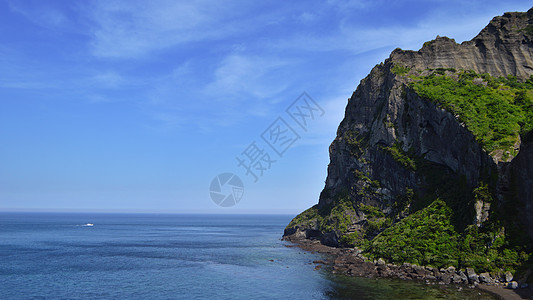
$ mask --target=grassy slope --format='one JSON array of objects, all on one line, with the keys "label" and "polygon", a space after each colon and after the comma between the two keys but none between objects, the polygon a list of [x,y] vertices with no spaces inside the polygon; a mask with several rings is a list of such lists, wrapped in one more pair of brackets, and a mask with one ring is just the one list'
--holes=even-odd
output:
[{"label": "grassy slope", "polygon": [[495,78],[485,74],[479,74],[469,71],[462,71],[449,76],[443,75],[443,71],[433,73],[428,76],[410,76],[415,80],[411,85],[420,96],[437,103],[447,110],[457,114],[459,118],[476,137],[481,144],[489,153],[495,150],[502,150],[512,155],[516,155],[514,147],[519,135],[533,130],[533,78],[523,82],[519,82],[512,75],[507,78]]}]

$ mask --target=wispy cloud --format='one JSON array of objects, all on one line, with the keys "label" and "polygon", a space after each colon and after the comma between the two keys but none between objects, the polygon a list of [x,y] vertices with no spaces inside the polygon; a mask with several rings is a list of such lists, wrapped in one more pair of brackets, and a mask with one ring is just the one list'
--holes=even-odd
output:
[{"label": "wispy cloud", "polygon": [[[73,14],[81,20],[86,56],[74,66],[66,64],[50,73],[51,66],[36,62],[31,67],[23,56],[3,66],[1,86],[15,88],[78,90],[92,103],[116,101],[123,98],[116,94],[106,95],[109,91],[135,92],[136,99],[142,98],[140,107],[161,122],[174,126],[176,120],[195,119],[190,112],[197,112],[217,124],[233,124],[244,116],[268,116],[274,106],[292,92],[296,93],[310,86],[329,91],[325,98],[334,98],[357,85],[354,79],[369,71],[349,62],[358,55],[367,56],[369,52],[382,53],[383,58],[395,47],[417,50],[424,41],[434,38],[436,34],[449,35],[459,41],[472,38],[494,15],[494,11],[471,14],[466,18],[462,15],[436,10],[418,16],[416,20],[403,24],[365,25],[365,13],[382,9],[385,3],[369,1],[344,2],[331,0],[319,10],[315,4],[302,5],[297,3],[270,7],[266,4],[255,4],[244,1],[211,2],[206,0],[188,1],[173,1],[169,0],[145,1],[133,0],[129,1],[96,1],[77,5],[62,11],[53,5],[43,4],[32,10],[28,6],[13,1],[12,10],[44,28],[61,28],[72,27]],[[123,59],[131,59],[132,68],[124,68]],[[137,58],[148,58],[161,64],[155,67],[145,60]],[[143,71],[144,67],[160,69],[150,74]],[[374,64],[382,58],[373,54]],[[163,115],[160,111],[166,111],[174,116]],[[340,61],[331,56],[346,57]]]},{"label": "wispy cloud", "polygon": [[221,39],[236,32],[249,29],[232,22],[232,16],[239,16],[239,12],[250,6],[244,3],[231,2],[193,1],[180,1],[160,0],[158,1],[137,1],[119,2],[99,1],[92,7],[90,16],[95,25],[92,44],[94,55],[102,57],[125,58],[140,57],[155,51],[191,42]]},{"label": "wispy cloud", "polygon": [[401,47],[405,49],[418,50],[424,41],[431,40],[437,35],[447,35],[455,39],[459,42],[473,38],[489,21],[490,17],[485,15],[466,19],[454,19],[447,16],[429,17],[422,19],[414,26],[395,26],[373,27],[364,27],[347,24],[339,25],[338,29],[331,33],[323,34],[295,35],[291,37],[283,37],[278,41],[269,45],[269,47],[274,47],[281,51],[285,50],[294,52],[299,51],[306,53],[319,52],[317,53],[336,52],[340,51],[354,55],[386,47]]},{"label": "wispy cloud", "polygon": [[28,20],[34,23],[39,26],[49,29],[55,29],[63,27],[67,21],[67,17],[60,10],[56,8],[52,5],[37,5],[36,6],[37,2],[27,1],[8,1],[9,8],[14,12],[19,14],[23,16]]},{"label": "wispy cloud", "polygon": [[[256,117],[267,118],[272,111],[276,109],[276,103],[287,100],[285,93],[291,88],[294,81],[290,74],[299,61],[263,55],[249,54],[239,51],[234,51],[227,55],[214,58],[211,66],[206,66],[204,61],[200,59],[191,59],[179,65],[152,82],[146,102],[141,105],[143,110],[156,117],[161,125],[175,126],[176,122],[171,121],[177,119],[190,125],[195,124],[207,130],[211,128],[232,126],[244,119]],[[160,111],[166,111],[174,116],[165,115],[165,119],[160,117]]]},{"label": "wispy cloud", "polygon": [[107,71],[100,73],[92,77],[92,81],[99,86],[109,88],[117,88],[123,85],[126,81],[124,77],[118,73],[114,71]]},{"label": "wispy cloud", "polygon": [[216,95],[241,101],[246,100],[262,99],[274,96],[280,93],[286,88],[288,83],[275,80],[276,76],[276,71],[288,66],[290,62],[274,57],[249,56],[236,54],[232,54],[224,58],[219,64],[214,73],[214,79],[205,87],[205,92],[212,96]]}]

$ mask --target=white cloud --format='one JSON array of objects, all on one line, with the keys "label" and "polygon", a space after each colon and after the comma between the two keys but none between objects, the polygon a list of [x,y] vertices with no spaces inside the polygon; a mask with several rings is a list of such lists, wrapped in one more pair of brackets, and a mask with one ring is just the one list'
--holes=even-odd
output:
[{"label": "white cloud", "polygon": [[287,82],[283,83],[274,79],[276,71],[286,66],[290,63],[277,58],[256,56],[248,56],[237,54],[232,54],[223,59],[214,72],[214,79],[205,89],[206,94],[231,97],[236,100],[254,100],[252,99],[242,99],[245,97],[252,97],[256,99],[262,99],[272,97],[281,92],[287,87]]},{"label": "white cloud", "polygon": [[91,79],[99,86],[109,88],[117,88],[124,84],[127,81],[121,75],[116,72],[112,71],[107,71],[96,75]]},{"label": "white cloud", "polygon": [[353,25],[345,25],[341,26],[333,33],[326,35],[305,35],[307,36],[296,35],[288,38],[284,38],[269,46],[274,47],[280,51],[287,50],[307,52],[328,52],[341,51],[348,52],[354,55],[386,47],[399,47],[411,50],[418,50],[424,41],[433,39],[438,35],[447,35],[451,38],[455,38],[459,42],[472,39],[483,27],[487,25],[492,17],[483,15],[466,19],[453,20],[446,16],[446,22],[440,18],[428,17],[421,21],[416,26],[410,27],[383,27],[379,28],[373,27],[353,27]]},{"label": "white cloud", "polygon": [[382,5],[382,1],[368,0],[347,1],[339,0],[327,0],[327,4],[338,8],[339,10],[344,11],[356,9],[365,9],[371,7],[376,7],[380,5]]},{"label": "white cloud", "polygon": [[[454,5],[443,6],[446,9],[435,9],[419,14],[416,20],[402,23],[396,22],[396,26],[388,24],[370,26],[361,21],[369,17],[364,14],[369,10],[377,10],[387,4],[381,1],[377,2],[365,1],[356,1],[348,3],[332,0],[328,4],[338,10],[338,18],[335,23],[327,23],[332,29],[304,34],[281,35],[278,40],[264,42],[263,47],[275,48],[279,51],[299,51],[303,53],[313,53],[342,51],[355,55],[378,49],[399,47],[407,50],[418,50],[424,42],[433,39],[438,35],[453,38],[458,42],[472,39],[485,27],[494,16],[501,15],[506,11],[524,11],[528,9],[527,5],[521,4],[503,4],[480,8],[479,3],[474,4],[469,2],[459,1]],[[442,0],[432,0],[437,4],[442,3]],[[396,2],[394,6],[401,6]],[[388,18],[384,14],[382,18]]]},{"label": "white cloud", "polygon": [[314,22],[318,17],[316,14],[308,12],[303,12],[296,18],[300,21],[305,24],[309,24]]},{"label": "white cloud", "polygon": [[173,46],[196,41],[221,39],[238,31],[246,30],[246,26],[240,26],[231,20],[233,15],[238,16],[240,11],[246,9],[247,5],[234,2],[215,2],[202,0],[196,1],[179,1],[162,0],[158,1],[138,1],[118,2],[100,1],[92,9],[91,17],[96,25],[93,35],[94,39],[92,43],[94,55],[104,57],[126,58],[143,56],[152,52]]},{"label": "white cloud", "polygon": [[23,16],[28,20],[39,26],[49,29],[57,29],[62,27],[67,21],[66,16],[59,10],[50,5],[38,5],[32,5],[28,2],[22,1],[9,1],[8,4],[11,11],[15,12]]}]

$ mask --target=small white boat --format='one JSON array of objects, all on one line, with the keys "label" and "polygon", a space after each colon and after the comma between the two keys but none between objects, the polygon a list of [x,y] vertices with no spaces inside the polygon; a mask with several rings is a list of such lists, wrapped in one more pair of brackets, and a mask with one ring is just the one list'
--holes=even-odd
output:
[{"label": "small white boat", "polygon": [[83,226],[94,226],[94,224],[92,223],[88,223]]}]

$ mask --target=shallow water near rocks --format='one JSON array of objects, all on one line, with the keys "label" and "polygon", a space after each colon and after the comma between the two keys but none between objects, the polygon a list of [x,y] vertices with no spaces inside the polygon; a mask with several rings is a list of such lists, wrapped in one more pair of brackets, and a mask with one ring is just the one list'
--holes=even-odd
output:
[{"label": "shallow water near rocks", "polygon": [[339,275],[325,275],[334,283],[334,289],[327,295],[333,299],[356,299],[360,300],[395,299],[422,299],[426,300],[435,299],[455,299],[460,300],[467,299],[471,300],[476,299],[500,299],[481,290],[464,287],[459,291],[460,286],[450,285],[426,284],[421,282],[411,281],[407,281],[399,279],[386,279],[382,278],[378,279],[355,277],[351,277]]},{"label": "shallow water near rocks", "polygon": [[398,280],[351,278],[333,275],[325,269],[316,272],[313,260],[321,259],[320,255],[307,252],[280,240],[284,228],[294,216],[284,215],[187,215],[151,214],[23,213],[0,213],[0,299],[108,299],[112,298],[163,299],[487,299],[487,293],[480,298],[477,290],[459,292],[453,288],[445,288]]}]

